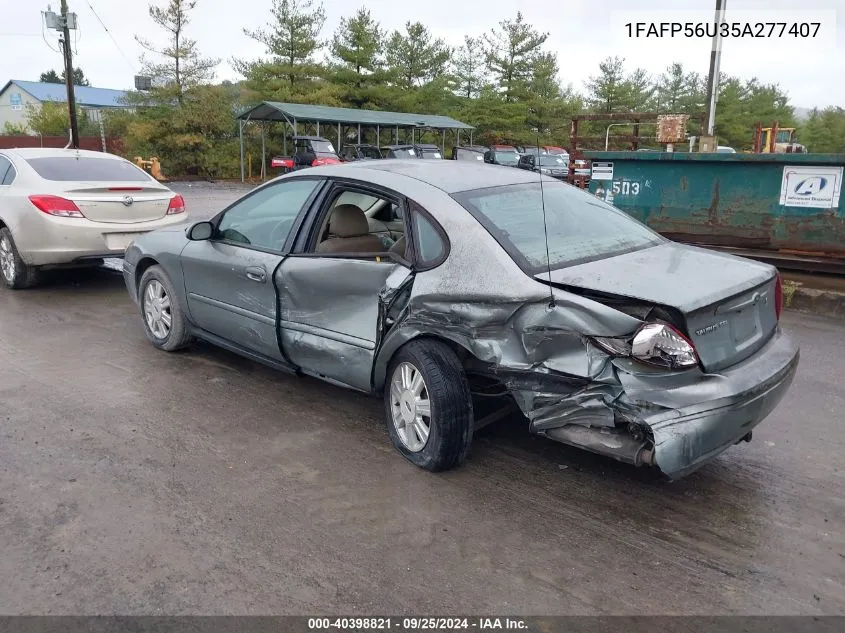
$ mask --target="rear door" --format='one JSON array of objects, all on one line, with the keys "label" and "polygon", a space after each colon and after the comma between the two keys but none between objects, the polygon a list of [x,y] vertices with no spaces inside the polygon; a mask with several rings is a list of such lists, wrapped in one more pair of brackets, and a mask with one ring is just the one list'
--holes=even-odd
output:
[{"label": "rear door", "polygon": [[212,240],[190,242],[181,253],[181,260],[189,313],[193,324],[209,333],[246,350],[277,361],[284,361],[277,337],[277,296],[272,276],[289,249],[289,239],[302,209],[307,207],[316,196],[324,183],[323,179],[302,177],[271,183],[254,191],[231,206],[213,221],[217,225]]},{"label": "rear door", "polygon": [[349,252],[318,253],[316,246],[327,233],[327,223],[333,208],[341,203],[348,207],[353,199],[375,198],[381,201],[375,204],[397,205],[404,219],[405,202],[397,193],[355,184],[335,183],[319,212],[310,214],[309,221],[290,256],[279,266],[274,280],[279,292],[280,316],[279,322],[281,343],[285,356],[303,372],[333,382],[365,391],[370,391],[373,359],[380,341],[382,322],[387,305],[384,298],[411,281],[411,264],[404,257],[388,252],[387,246],[376,252],[357,252],[351,247]]}]

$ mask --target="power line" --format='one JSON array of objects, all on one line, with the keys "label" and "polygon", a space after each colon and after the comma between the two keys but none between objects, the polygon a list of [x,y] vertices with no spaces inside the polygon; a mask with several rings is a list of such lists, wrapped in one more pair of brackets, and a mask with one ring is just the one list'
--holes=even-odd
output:
[{"label": "power line", "polygon": [[93,7],[90,1],[86,0],[86,3],[91,11],[99,22],[118,50],[134,72],[137,72],[137,68],[130,60],[124,52],[110,31],[99,16]]}]

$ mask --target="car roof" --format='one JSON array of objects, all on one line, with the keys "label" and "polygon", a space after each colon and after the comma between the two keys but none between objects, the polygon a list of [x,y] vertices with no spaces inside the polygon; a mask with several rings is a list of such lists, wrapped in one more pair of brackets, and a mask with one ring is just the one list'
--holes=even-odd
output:
[{"label": "car roof", "polygon": [[428,149],[440,149],[439,145],[433,144],[416,144],[415,147],[418,147]]},{"label": "car roof", "polygon": [[120,157],[112,154],[96,151],[77,149],[49,148],[12,148],[8,149],[0,149],[0,152],[8,153],[10,155],[17,156],[23,159],[36,158],[65,157],[84,157],[101,158],[117,160],[125,160]]},{"label": "car roof", "polygon": [[293,136],[294,140],[314,140],[330,142],[326,138],[319,136]]},{"label": "car roof", "polygon": [[490,145],[491,149],[511,149],[516,150],[516,147],[512,145],[493,144],[495,145]]},{"label": "car roof", "polygon": [[382,149],[399,149],[412,148],[416,147],[412,144],[400,144],[396,145],[386,145],[382,146]]},{"label": "car roof", "polygon": [[[388,172],[400,178],[410,178],[430,185],[450,194],[469,190],[506,185],[537,182],[539,178],[535,172],[507,167],[482,164],[476,161],[423,161],[416,159],[385,159],[377,161],[359,161],[336,166],[315,167],[308,170],[310,174],[324,173],[336,177],[346,176],[366,180],[368,174]],[[543,177],[546,182],[559,182],[549,177]],[[402,185],[397,181],[397,187]]]}]

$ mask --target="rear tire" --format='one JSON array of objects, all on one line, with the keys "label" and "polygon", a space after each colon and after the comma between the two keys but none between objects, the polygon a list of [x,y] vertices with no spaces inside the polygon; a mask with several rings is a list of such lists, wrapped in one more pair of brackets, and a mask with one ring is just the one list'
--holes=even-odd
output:
[{"label": "rear tire", "polygon": [[146,336],[154,346],[165,351],[176,351],[189,345],[192,340],[185,317],[173,286],[163,269],[158,264],[148,268],[144,273],[139,284],[139,303]]},{"label": "rear tire", "polygon": [[389,365],[384,392],[385,409],[390,437],[398,451],[414,464],[430,471],[442,471],[456,467],[466,460],[473,434],[473,411],[471,393],[465,372],[455,352],[445,344],[430,339],[411,342],[399,350]]},{"label": "rear tire", "polygon": [[6,285],[11,289],[20,289],[32,287],[38,283],[38,268],[28,265],[21,259],[10,230],[4,226],[0,231],[0,272]]}]

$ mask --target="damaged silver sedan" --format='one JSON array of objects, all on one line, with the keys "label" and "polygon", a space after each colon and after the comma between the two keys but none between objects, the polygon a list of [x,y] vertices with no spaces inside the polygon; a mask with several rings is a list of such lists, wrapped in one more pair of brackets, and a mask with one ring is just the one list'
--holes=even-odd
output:
[{"label": "damaged silver sedan", "polygon": [[462,162],[385,160],[321,167],[278,178],[250,192],[213,218],[187,227],[164,229],[142,236],[125,252],[124,275],[128,291],[139,305],[146,335],[157,348],[176,351],[198,337],[276,368],[383,396],[390,438],[405,458],[430,471],[459,466],[469,451],[480,403],[505,400],[518,406],[533,433],[633,464],[655,466],[672,478],[684,476],[743,439],[773,410],[790,385],[798,364],[798,349],[778,325],[783,295],[777,270],[767,265],[671,242],[595,197],[556,180],[519,170]]}]

